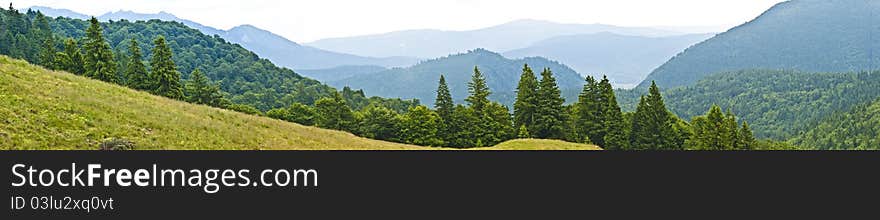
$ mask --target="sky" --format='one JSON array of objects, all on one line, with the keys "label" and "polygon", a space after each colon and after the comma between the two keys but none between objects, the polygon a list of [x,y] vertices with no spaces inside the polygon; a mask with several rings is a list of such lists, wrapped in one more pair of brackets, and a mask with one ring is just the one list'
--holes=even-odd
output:
[{"label": "sky", "polygon": [[274,32],[294,41],[303,43],[325,38],[342,37],[382,33],[400,30],[416,29],[465,30],[482,28],[520,19],[534,19],[565,23],[581,23],[586,24],[599,23],[623,26],[658,27],[697,27],[701,30],[722,31],[750,20],[782,0],[557,0],[329,0],[147,0],[26,0],[13,2],[15,7],[44,6],[71,10],[89,15],[100,15],[110,11],[127,10],[143,13],[169,12],[179,17],[224,30],[238,25],[249,24]]}]

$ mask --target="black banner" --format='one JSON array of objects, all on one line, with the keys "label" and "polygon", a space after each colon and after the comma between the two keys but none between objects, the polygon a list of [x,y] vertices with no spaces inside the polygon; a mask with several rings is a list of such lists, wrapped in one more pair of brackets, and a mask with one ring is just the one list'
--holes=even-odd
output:
[{"label": "black banner", "polygon": [[[59,217],[63,218],[116,219],[120,217],[217,218],[274,216],[335,218],[398,217],[416,218],[435,217],[470,218],[472,212],[496,217],[551,216],[575,216],[612,210],[668,207],[672,210],[708,209],[726,213],[733,208],[746,209],[787,205],[834,204],[843,201],[876,201],[880,184],[877,169],[880,165],[880,152],[647,152],[495,151],[133,151],[1,151],[6,216],[18,219]],[[183,170],[188,178],[199,172],[201,184],[184,185],[178,178],[176,187],[153,180],[163,170]],[[64,187],[77,180],[62,170],[81,171],[82,185]],[[87,186],[90,163],[102,177],[92,179],[94,186]],[[227,180],[233,186],[223,186],[224,170],[230,170]],[[620,215],[653,214],[621,211]],[[50,186],[38,185],[51,182]]]}]

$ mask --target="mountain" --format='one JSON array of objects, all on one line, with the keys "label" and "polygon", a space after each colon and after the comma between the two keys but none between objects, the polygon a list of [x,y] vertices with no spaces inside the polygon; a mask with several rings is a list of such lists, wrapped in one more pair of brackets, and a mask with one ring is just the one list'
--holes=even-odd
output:
[{"label": "mountain", "polygon": [[[58,17],[58,16],[71,18],[78,19],[88,19],[91,17],[90,16],[65,9],[57,9],[48,7],[38,6],[34,6],[27,8],[34,11],[39,11],[46,15],[50,16],[51,17]],[[27,9],[23,10],[27,12]]]},{"label": "mountain", "polygon": [[379,66],[371,66],[367,65],[363,66],[358,66],[352,65],[350,66],[342,66],[326,69],[318,69],[298,70],[298,74],[299,73],[303,75],[323,82],[336,81],[355,76],[375,73],[383,71],[388,70],[387,68]]},{"label": "mountain", "polygon": [[707,75],[720,72],[759,68],[768,69],[791,69],[812,72],[848,72],[874,69],[880,67],[880,25],[880,2],[868,0],[793,0],[777,4],[755,19],[689,48],[652,72],[639,87],[646,88],[653,79],[660,87],[670,88],[693,84]]},{"label": "mountain", "polygon": [[[877,99],[880,95],[880,72],[840,73],[817,73],[793,71],[765,70],[744,70],[746,71],[725,72],[706,77],[693,85],[666,90],[664,96],[668,109],[685,119],[704,114],[712,104],[716,104],[725,109],[729,108],[741,119],[749,123],[756,137],[778,140],[788,140],[814,127],[816,123],[837,112],[846,111],[858,105]],[[638,102],[634,99],[630,103]]]},{"label": "mountain", "polygon": [[477,66],[485,77],[492,92],[490,99],[509,105],[513,104],[516,89],[524,64],[528,64],[537,76],[544,67],[552,69],[560,89],[580,88],[584,83],[583,78],[576,72],[563,64],[540,57],[532,57],[520,59],[508,59],[497,53],[482,49],[475,49],[468,52],[425,61],[413,66],[405,68],[395,68],[376,73],[355,76],[341,80],[326,82],[330,85],[338,87],[348,86],[357,89],[363,89],[366,93],[383,97],[416,98],[428,106],[433,106],[436,96],[436,90],[440,74],[444,75],[452,95],[456,102],[461,102],[468,95],[467,84],[471,79],[474,67]]},{"label": "mountain", "polygon": [[177,101],[64,72],[51,71],[0,55],[0,95],[0,115],[7,123],[0,123],[0,146],[16,149],[74,149],[79,150],[94,149],[108,138],[117,138],[133,142],[137,149],[290,149],[305,150],[364,149],[379,150],[402,149],[432,149],[361,138],[348,133],[305,126],[287,122]]},{"label": "mountain", "polygon": [[382,57],[399,56],[428,58],[437,57],[463,52],[475,48],[484,48],[494,51],[505,51],[527,47],[535,42],[556,36],[608,32],[627,35],[646,36],[663,36],[676,35],[682,33],[650,28],[621,27],[599,24],[565,24],[534,20],[518,20],[511,22],[482,29],[463,31],[446,31],[429,29],[419,30],[406,30],[380,34],[319,40],[306,45],[328,50],[364,56]]},{"label": "mountain", "polygon": [[233,28],[221,34],[221,37],[232,42],[237,43],[282,66],[298,70],[303,69],[318,69],[349,65],[374,65],[386,67],[397,67],[408,66],[416,63],[419,59],[404,57],[396,57],[378,58],[358,56],[347,54],[332,52],[298,44],[285,38],[265,30],[249,25],[242,25]]},{"label": "mountain", "polygon": [[[292,69],[314,69],[329,68],[346,65],[377,65],[387,67],[409,66],[419,61],[415,58],[397,57],[378,58],[358,56],[328,51],[298,44],[274,33],[249,25],[241,25],[228,30],[221,30],[189,20],[180,18],[167,12],[161,12],[153,14],[128,11],[114,11],[96,17],[102,21],[116,20],[143,21],[155,19],[166,21],[174,21],[182,23],[187,26],[196,29],[209,36],[216,35],[230,42],[239,44],[243,47],[254,52],[278,65]],[[55,13],[60,10],[44,7],[37,7],[50,17],[65,15]],[[89,18],[85,14],[79,17]]]},{"label": "mountain", "polygon": [[540,56],[559,61],[568,65],[580,73],[596,76],[607,75],[617,87],[632,87],[639,83],[653,70],[681,51],[690,46],[713,36],[713,34],[695,34],[661,37],[650,37],[622,35],[609,32],[601,32],[602,33],[563,36],[555,37],[540,41],[528,47],[514,50],[503,53],[506,57],[519,57]]},{"label": "mountain", "polygon": [[837,113],[827,118],[802,135],[792,140],[791,142],[798,145],[814,149],[848,150],[849,149],[876,150],[880,149],[880,116],[880,98],[870,103],[857,106],[849,111]]}]

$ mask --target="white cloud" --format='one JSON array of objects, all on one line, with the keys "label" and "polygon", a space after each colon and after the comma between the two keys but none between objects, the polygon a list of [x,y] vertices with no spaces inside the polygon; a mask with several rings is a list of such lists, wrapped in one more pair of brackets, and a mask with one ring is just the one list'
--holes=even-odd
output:
[{"label": "white cloud", "polygon": [[279,34],[298,42],[307,42],[323,38],[379,33],[405,29],[421,29],[426,28],[450,30],[463,30],[484,27],[519,19],[536,19],[570,23],[599,23],[629,26],[731,26],[748,21],[781,0],[556,0],[410,0],[295,0],[291,1],[273,0],[189,0],[183,1],[161,0],[121,0],[117,1],[97,0],[28,0],[14,2],[19,8],[37,5],[68,9],[92,15],[99,15],[109,11],[128,10],[145,13],[164,11],[207,25],[223,29],[227,29],[240,24],[252,24]]}]

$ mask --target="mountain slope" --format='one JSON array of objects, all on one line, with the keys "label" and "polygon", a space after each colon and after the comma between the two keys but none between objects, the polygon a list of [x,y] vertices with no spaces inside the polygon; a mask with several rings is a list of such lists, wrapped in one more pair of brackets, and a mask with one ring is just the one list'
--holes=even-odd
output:
[{"label": "mountain slope", "polygon": [[623,87],[631,87],[637,84],[653,70],[687,47],[713,36],[713,34],[695,34],[664,37],[650,37],[621,35],[608,32],[603,33],[564,36],[556,37],[538,42],[526,48],[518,49],[502,53],[508,57],[519,57],[540,56],[559,61],[568,65],[580,73],[597,76],[608,75],[612,82]]},{"label": "mountain slope", "polygon": [[654,79],[661,87],[670,88],[686,85],[691,85],[707,75],[719,72],[758,68],[769,69],[792,69],[813,72],[844,72],[868,70],[880,67],[880,19],[880,2],[867,0],[793,0],[777,4],[755,19],[689,48],[652,72],[639,87],[646,87]]},{"label": "mountain slope", "polygon": [[739,117],[749,123],[756,137],[783,140],[790,139],[811,128],[817,122],[838,111],[845,111],[857,105],[873,100],[880,96],[880,72],[868,73],[813,73],[790,71],[758,70],[728,72],[712,75],[691,86],[667,90],[664,95],[668,109],[688,120],[694,116],[705,114],[709,106],[716,104],[724,108],[729,108]]},{"label": "mountain slope", "polygon": [[[106,13],[97,17],[100,21],[107,21],[112,20],[116,21],[124,19],[131,21],[145,21],[155,19],[166,21],[174,21],[182,23],[187,26],[198,30],[210,36],[217,35],[230,42],[239,44],[243,47],[281,66],[293,69],[313,69],[328,68],[345,65],[377,65],[387,67],[407,66],[416,63],[419,59],[404,57],[398,57],[378,58],[358,56],[328,51],[298,44],[274,33],[249,25],[241,25],[228,30],[221,30],[189,20],[180,18],[166,12],[161,12],[153,14],[128,11],[116,11]],[[44,7],[31,7],[40,10],[45,14],[51,17],[64,16],[70,14],[65,12],[69,12],[77,14],[76,18],[87,19],[87,15],[80,14],[67,10]]]},{"label": "mountain slope", "polygon": [[0,126],[0,146],[16,149],[96,149],[98,144],[107,138],[121,138],[134,142],[138,149],[376,149],[430,149],[421,147],[360,138],[348,133],[303,126],[286,122],[176,101],[67,73],[51,71],[0,55],[0,116],[4,121]]},{"label": "mountain slope", "polygon": [[814,149],[829,149],[840,150],[851,149],[876,150],[880,149],[880,99],[868,104],[860,105],[847,112],[843,112],[835,114],[827,118],[799,137],[792,140],[792,143],[802,146]]},{"label": "mountain slope", "polygon": [[65,9],[57,9],[48,7],[38,6],[35,6],[27,8],[34,11],[39,11],[44,14],[51,17],[58,17],[58,16],[71,18],[78,19],[88,19],[91,17],[90,16]]},{"label": "mountain slope", "polygon": [[324,82],[336,81],[360,75],[371,74],[387,70],[389,69],[379,66],[369,66],[371,65],[357,66],[352,65],[348,66],[340,66],[332,68],[326,69],[316,69],[298,70],[299,73],[305,76]]},{"label": "mountain slope", "polygon": [[421,30],[408,30],[372,35],[325,39],[305,44],[327,50],[364,56],[382,57],[399,56],[428,58],[444,56],[450,54],[460,53],[475,48],[484,48],[494,51],[506,51],[526,47],[533,43],[547,38],[564,35],[585,34],[603,32],[610,32],[627,35],[648,36],[666,36],[680,33],[650,28],[622,27],[598,24],[564,24],[534,20],[519,20],[499,25],[475,30],[461,31]]},{"label": "mountain slope", "polygon": [[485,77],[492,92],[490,99],[509,105],[514,101],[514,92],[522,72],[523,64],[529,64],[537,76],[545,66],[552,70],[561,89],[580,88],[584,82],[583,78],[573,70],[562,64],[542,58],[534,57],[514,60],[505,58],[499,54],[483,49],[477,49],[461,54],[457,54],[432,60],[425,61],[408,68],[396,68],[376,73],[356,76],[337,81],[328,82],[328,84],[339,87],[347,86],[357,89],[363,89],[366,93],[385,97],[416,98],[429,106],[433,106],[440,74],[445,75],[451,93],[456,102],[463,100],[467,95],[467,84],[471,79],[474,67],[477,66]]}]

